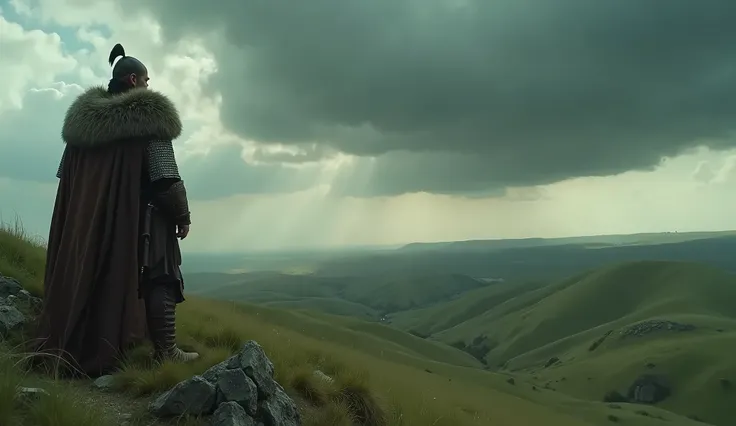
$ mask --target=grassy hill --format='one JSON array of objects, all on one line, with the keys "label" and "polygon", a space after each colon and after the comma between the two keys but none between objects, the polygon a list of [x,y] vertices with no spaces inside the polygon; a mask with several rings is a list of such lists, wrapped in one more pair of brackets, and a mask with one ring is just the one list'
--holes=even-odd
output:
[{"label": "grassy hill", "polygon": [[[513,386],[506,382],[507,376],[478,369],[476,361],[463,352],[380,325],[348,318],[203,299],[192,297],[178,309],[178,336],[181,344],[199,350],[204,357],[194,364],[151,366],[142,354],[134,354],[116,375],[120,384],[117,394],[94,393],[86,381],[63,381],[37,374],[14,371],[20,364],[9,361],[15,356],[6,348],[0,359],[7,369],[0,377],[0,423],[34,424],[39,426],[104,425],[118,424],[120,419],[108,415],[140,406],[154,393],[163,390],[225,358],[248,339],[254,339],[263,346],[274,363],[278,380],[300,404],[307,426],[357,426],[351,415],[355,402],[373,407],[377,415],[361,426],[463,426],[480,425],[535,426],[539,425],[590,426],[618,422],[638,426],[652,426],[661,424],[657,417],[667,418],[668,424],[687,426],[699,423],[654,407],[647,407],[645,416],[639,406],[624,404],[615,407],[599,402],[584,401],[553,391],[536,388],[522,377]],[[16,276],[32,293],[40,294],[44,255],[41,247],[25,240],[17,233],[0,230],[0,274]],[[50,395],[28,405],[18,406],[11,402],[17,384],[39,384],[50,390]],[[329,385],[314,378],[316,368],[334,377],[334,383]],[[150,424],[143,414],[137,414],[131,421],[137,424]],[[198,419],[178,419],[177,424],[202,424]],[[344,398],[347,388],[351,391],[352,399]]]},{"label": "grassy hill", "polygon": [[736,236],[736,231],[714,231],[710,232],[682,232],[646,233],[615,235],[582,236],[578,237],[505,239],[489,240],[474,240],[431,243],[411,243],[399,248],[405,251],[430,251],[435,250],[448,251],[452,250],[465,252],[474,251],[503,250],[515,248],[526,248],[548,246],[573,245],[580,245],[596,247],[630,245],[647,245],[677,243],[705,239]]},{"label": "grassy hill", "polygon": [[621,237],[618,242],[605,237],[584,237],[573,239],[574,243],[558,244],[545,240],[544,244],[535,241],[526,245],[479,242],[476,248],[473,242],[445,243],[431,249],[412,249],[385,251],[325,260],[314,267],[314,273],[320,276],[331,277],[348,276],[375,277],[404,273],[411,270],[421,271],[426,275],[458,273],[481,278],[497,278],[517,282],[542,280],[551,281],[563,279],[586,269],[600,267],[620,262],[647,260],[688,261],[699,262],[736,272],[731,253],[736,252],[736,236],[731,232],[717,233],[671,234],[669,238],[656,234],[645,234],[626,239]]},{"label": "grassy hill", "polygon": [[259,272],[239,274],[213,273],[192,274],[187,277],[187,290],[194,294],[218,299],[244,301],[270,305],[314,309],[329,313],[376,319],[386,313],[427,306],[459,296],[467,291],[487,286],[486,282],[461,274],[449,274],[397,273],[376,277],[358,277],[354,276],[334,277],[326,277],[309,274],[287,274],[272,272]]},{"label": "grassy hill", "polygon": [[366,305],[383,312],[393,312],[426,306],[458,296],[467,291],[483,287],[487,285],[486,283],[466,275],[458,274],[405,274],[392,274],[385,277],[363,279],[346,289],[344,298]]},{"label": "grassy hill", "polygon": [[454,327],[481,315],[502,303],[542,285],[541,283],[498,283],[467,292],[454,300],[432,306],[426,308],[414,309],[398,312],[389,316],[389,322],[394,326],[420,336],[428,336]]},{"label": "grassy hill", "polygon": [[[430,334],[432,339],[461,347],[481,358],[492,367],[502,367],[517,374],[525,374],[536,382],[582,398],[601,398],[608,390],[623,391],[638,375],[655,372],[667,375],[676,388],[675,396],[663,402],[662,406],[720,424],[728,424],[730,407],[734,396],[719,386],[720,380],[736,380],[736,359],[726,355],[736,347],[736,276],[706,265],[684,262],[640,261],[599,268],[551,285],[519,287],[499,285],[470,293],[458,300],[428,309],[401,313],[394,317],[393,325]],[[558,363],[544,367],[553,357],[559,359]]]}]

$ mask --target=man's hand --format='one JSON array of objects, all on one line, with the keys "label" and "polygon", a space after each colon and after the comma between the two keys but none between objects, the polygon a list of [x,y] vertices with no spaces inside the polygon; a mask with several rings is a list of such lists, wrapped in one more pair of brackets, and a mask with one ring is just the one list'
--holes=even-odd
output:
[{"label": "man's hand", "polygon": [[177,225],[177,232],[176,236],[182,240],[186,238],[188,236],[190,229],[190,225]]}]

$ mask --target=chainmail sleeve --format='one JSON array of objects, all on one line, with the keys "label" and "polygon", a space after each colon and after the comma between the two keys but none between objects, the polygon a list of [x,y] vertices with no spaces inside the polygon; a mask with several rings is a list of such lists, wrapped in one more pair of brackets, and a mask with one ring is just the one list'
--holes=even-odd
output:
[{"label": "chainmail sleeve", "polygon": [[159,208],[177,225],[189,225],[191,220],[186,189],[180,176],[171,141],[161,140],[151,141],[147,148],[147,164],[149,179],[155,192],[154,199],[154,204]]},{"label": "chainmail sleeve", "polygon": [[181,179],[174,153],[172,141],[164,140],[157,140],[149,143],[146,150],[148,170],[149,180],[153,182],[163,179],[168,179],[179,180]]}]

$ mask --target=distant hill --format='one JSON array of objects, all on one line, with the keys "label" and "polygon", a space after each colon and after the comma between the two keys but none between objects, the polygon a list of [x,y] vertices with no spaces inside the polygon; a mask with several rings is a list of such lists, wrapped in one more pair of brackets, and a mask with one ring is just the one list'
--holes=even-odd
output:
[{"label": "distant hill", "polygon": [[527,291],[469,320],[437,333],[436,338],[448,342],[458,338],[471,339],[482,334],[498,342],[488,355],[492,361],[504,361],[559,339],[611,322],[623,324],[667,314],[681,315],[692,314],[732,318],[736,313],[736,277],[713,268],[693,263],[641,261],[600,268],[555,284]]},{"label": "distant hill", "polygon": [[261,301],[262,305],[279,308],[303,310],[321,312],[334,315],[348,316],[371,321],[377,321],[381,319],[382,315],[376,310],[370,307],[356,303],[335,298],[311,297],[292,300]]},{"label": "distant hill", "polygon": [[[507,281],[560,280],[584,270],[619,262],[646,260],[686,261],[699,262],[736,272],[732,253],[736,253],[736,237],[728,233],[697,233],[689,235],[676,234],[664,242],[656,238],[630,238],[626,244],[609,244],[604,240],[592,238],[583,244],[550,244],[511,248],[483,248],[484,242],[479,248],[470,250],[439,246],[431,250],[397,250],[326,260],[315,266],[313,274],[326,277],[349,276],[381,276],[403,273],[408,270],[421,271],[426,275],[458,273],[481,278],[501,278]],[[677,242],[677,238],[686,240]],[[457,243],[460,248],[464,243]]]},{"label": "distant hill", "polygon": [[[729,408],[732,402],[718,384],[720,379],[736,381],[736,358],[726,355],[736,349],[736,276],[706,265],[687,262],[639,261],[602,267],[547,286],[498,286],[467,293],[463,298],[428,309],[403,312],[392,317],[395,326],[430,334],[432,338],[464,349],[493,367],[528,374],[546,384],[580,397],[602,398],[605,392],[616,389],[623,391],[638,376],[652,369],[668,376],[677,390],[675,396],[665,401],[663,406],[684,414],[693,414],[717,424],[727,424]],[[547,368],[546,364],[555,358],[560,360]]]},{"label": "distant hill", "polygon": [[541,283],[530,283],[526,284],[512,283],[500,283],[469,291],[454,300],[432,306],[427,308],[413,309],[395,313],[389,316],[389,322],[394,326],[420,336],[428,336],[454,327],[484,314],[499,305],[507,301],[541,286]]},{"label": "distant hill", "polygon": [[346,299],[360,303],[386,313],[427,306],[457,297],[470,290],[477,289],[489,285],[488,283],[463,274],[440,274],[426,275],[422,273],[408,273],[402,274],[388,275],[376,278],[358,279],[354,284],[347,287],[343,296]]},{"label": "distant hill", "polygon": [[[187,274],[213,272],[238,274],[270,271],[328,276],[378,276],[412,271],[429,275],[437,273],[448,274],[458,273],[476,277],[502,277],[508,280],[562,279],[583,269],[604,265],[609,262],[633,260],[688,260],[704,262],[727,269],[734,266],[723,252],[736,249],[736,231],[715,232],[647,233],[628,235],[610,235],[557,238],[540,238],[460,241],[433,243],[412,243],[398,248],[382,247],[339,248],[328,250],[302,250],[216,254],[184,252],[183,271]],[[594,249],[605,249],[595,253]]]},{"label": "distant hill", "polygon": [[402,246],[399,250],[408,251],[429,251],[433,250],[448,251],[474,251],[503,250],[517,248],[526,248],[548,246],[570,245],[603,246],[638,245],[646,245],[676,243],[704,239],[736,236],[736,231],[713,231],[711,232],[678,232],[656,233],[622,234],[555,238],[494,239],[457,241],[430,243],[412,243]]},{"label": "distant hill", "polygon": [[452,299],[470,290],[488,286],[488,282],[460,274],[442,274],[426,275],[422,273],[411,273],[389,274],[379,277],[325,277],[308,274],[296,275],[263,272],[240,274],[189,274],[186,279],[187,290],[195,294],[220,299],[254,302],[258,303],[305,308],[317,308],[324,312],[376,319],[386,313],[427,306]]}]

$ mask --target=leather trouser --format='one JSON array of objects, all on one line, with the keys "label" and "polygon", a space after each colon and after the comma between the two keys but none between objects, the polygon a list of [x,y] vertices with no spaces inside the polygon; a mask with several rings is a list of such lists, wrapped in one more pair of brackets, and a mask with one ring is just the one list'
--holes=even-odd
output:
[{"label": "leather trouser", "polygon": [[177,348],[176,343],[176,303],[175,294],[177,282],[151,282],[144,293],[147,319],[149,334],[153,344],[155,352],[155,358],[160,359],[169,358],[175,354]]}]

